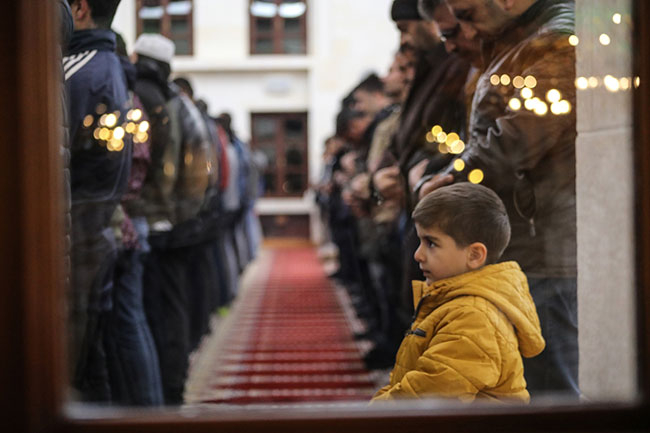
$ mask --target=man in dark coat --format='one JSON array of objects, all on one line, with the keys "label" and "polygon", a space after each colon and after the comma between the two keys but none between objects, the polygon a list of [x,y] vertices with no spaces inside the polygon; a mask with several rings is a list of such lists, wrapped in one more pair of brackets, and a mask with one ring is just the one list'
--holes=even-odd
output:
[{"label": "man in dark coat", "polygon": [[175,47],[172,41],[160,35],[142,34],[135,43],[137,77],[135,89],[151,121],[151,165],[144,183],[140,198],[132,205],[139,210],[138,215],[146,218],[150,228],[149,242],[151,250],[145,264],[144,287],[145,309],[158,353],[165,403],[171,405],[182,403],[191,347],[190,293],[193,289],[189,276],[190,262],[194,247],[203,241],[204,231],[203,223],[198,216],[204,202],[209,176],[208,165],[209,140],[208,131],[197,108],[169,79]]},{"label": "man in dark coat", "polygon": [[106,314],[110,311],[113,271],[117,250],[116,241],[110,225],[111,218],[127,186],[131,157],[131,140],[121,126],[130,107],[125,75],[115,51],[115,35],[109,28],[120,0],[70,0],[70,5],[75,27],[63,65],[69,104],[71,146],[70,150],[71,204],[72,226],[71,277],[69,298],[70,332],[69,345],[73,387],[80,393],[79,398],[85,401],[110,401],[110,393],[104,348],[102,344]]}]

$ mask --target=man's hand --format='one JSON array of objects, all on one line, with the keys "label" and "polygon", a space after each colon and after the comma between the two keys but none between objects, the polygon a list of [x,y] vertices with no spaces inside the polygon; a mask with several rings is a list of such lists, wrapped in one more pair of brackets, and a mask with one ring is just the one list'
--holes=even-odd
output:
[{"label": "man's hand", "polygon": [[429,161],[426,159],[424,159],[410,169],[408,174],[409,182],[409,187],[412,192],[418,182],[423,176]]},{"label": "man's hand", "polygon": [[370,197],[370,190],[369,185],[370,179],[369,174],[364,172],[355,176],[350,182],[350,187],[354,195],[359,198],[363,200],[368,200]]},{"label": "man's hand", "polygon": [[454,176],[450,174],[444,175],[436,175],[428,181],[424,183],[420,189],[419,194],[419,201],[425,196],[430,193],[443,186],[453,183],[454,179]]},{"label": "man's hand", "polygon": [[356,169],[356,159],[358,158],[358,154],[354,150],[346,153],[341,157],[340,164],[342,168],[346,175],[351,176],[355,173]]},{"label": "man's hand", "polygon": [[378,170],[374,175],[373,178],[374,187],[385,200],[400,200],[404,193],[403,186],[399,167],[395,165]]}]

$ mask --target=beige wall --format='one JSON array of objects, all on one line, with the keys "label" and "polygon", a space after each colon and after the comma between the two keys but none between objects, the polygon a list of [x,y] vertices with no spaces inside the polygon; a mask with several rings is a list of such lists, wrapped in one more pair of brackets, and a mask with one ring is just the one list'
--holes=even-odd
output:
[{"label": "beige wall", "polygon": [[[577,52],[577,76],[596,77],[600,80],[599,87],[578,91],[577,190],[578,234],[578,301],[580,357],[580,386],[587,399],[596,400],[630,399],[636,395],[636,367],[635,336],[633,214],[634,207],[632,137],[632,92],[628,90],[610,91],[603,85],[602,78],[608,75],[618,78],[631,76],[630,28],[628,24],[631,8],[631,0],[577,0],[577,34],[580,39]],[[603,32],[610,37],[611,43],[605,47],[598,39]],[[622,24],[616,24],[611,20],[614,13],[622,14]]]}]

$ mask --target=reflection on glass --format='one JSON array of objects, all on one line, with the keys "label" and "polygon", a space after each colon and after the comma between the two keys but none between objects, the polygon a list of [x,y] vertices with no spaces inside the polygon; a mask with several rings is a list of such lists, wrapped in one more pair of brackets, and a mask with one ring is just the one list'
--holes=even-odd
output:
[{"label": "reflection on glass", "polygon": [[[577,232],[577,254],[567,246],[569,265],[577,269],[577,305],[581,310],[578,335],[580,339],[579,388],[591,400],[628,399],[636,396],[633,279],[633,211],[631,99],[638,78],[630,68],[629,1],[578,2],[578,28],[566,31],[560,45],[578,53],[576,74],[570,66],[559,71],[551,65],[543,65],[543,71],[520,69],[491,71],[477,81],[478,90],[499,96],[489,102],[504,118],[488,124],[483,143],[471,135],[484,126],[471,124],[477,115],[468,109],[469,124],[462,128],[449,127],[445,118],[428,119],[419,125],[418,140],[430,143],[426,152],[443,154],[449,162],[448,169],[460,180],[492,187],[496,181],[491,170],[472,161],[467,156],[507,139],[509,134],[521,134],[535,144],[535,151],[563,140],[575,141],[574,130],[580,131],[575,145],[553,155],[549,164],[574,159],[579,172],[565,181],[575,187],[575,193],[551,208],[545,207],[558,192],[540,180],[550,172],[530,168],[539,154],[526,154],[512,164],[498,182],[516,179],[505,200],[514,207],[512,244],[516,247],[531,239],[544,244],[546,249],[530,250],[529,257],[540,255],[549,260],[565,252],[565,237],[551,236],[542,225],[566,207],[577,206],[577,217],[562,222]],[[285,320],[305,295],[287,299],[283,314],[262,319],[251,340],[239,339],[231,347],[219,346],[219,350],[233,350],[218,367],[233,375],[214,379],[193,402],[217,404],[230,398],[242,404],[261,398],[301,402],[347,396],[351,383],[364,391],[353,396],[366,402],[379,385],[367,373],[390,369],[395,356],[380,370],[375,359],[360,359],[354,341],[341,354],[330,347],[319,352],[300,350],[309,341],[326,347],[335,332],[323,331],[323,312],[316,307],[301,314],[302,323]],[[268,71],[246,70],[241,82],[223,74],[196,74],[195,89],[218,102],[214,110],[230,107],[245,113],[252,120],[249,131],[237,131],[252,141],[267,165],[260,169],[254,182],[264,184],[274,213],[286,202],[294,206],[289,211],[306,214],[315,208],[300,197],[310,187],[312,154],[321,150],[306,140],[313,135],[311,116],[296,112],[295,106],[305,100],[310,114],[322,112],[320,94],[311,101],[313,86],[298,101],[256,94]],[[285,53],[304,53],[306,44],[301,35],[307,3],[257,0],[249,3],[253,21],[259,36],[254,42],[254,52],[271,54],[281,44]],[[122,151],[130,133],[138,143],[154,137],[155,119],[134,124],[144,113],[133,110],[124,124],[104,105],[98,110],[100,127],[95,128],[92,115],[83,119],[83,125],[114,154]],[[175,38],[177,54],[189,53],[191,39],[180,37],[190,32],[190,23],[183,17],[192,11],[192,1],[164,1]],[[149,1],[139,12],[146,32],[160,32],[164,5]],[[177,166],[165,160],[159,163],[165,177],[180,176],[187,165],[200,163],[188,152]],[[325,221],[337,228],[356,230],[352,214],[360,210],[340,199],[344,223]],[[238,278],[246,248],[229,244],[230,273]],[[251,194],[238,176],[229,181],[241,202],[227,216],[242,214],[245,194]],[[357,256],[345,250],[349,238],[336,238],[341,244],[338,267],[356,263]],[[330,117],[325,121],[313,115],[318,133],[336,129]],[[543,280],[572,280],[576,274],[555,269],[552,276]],[[250,170],[252,157],[245,163],[228,161],[233,172]],[[308,81],[319,79],[310,67],[295,73]],[[354,364],[353,373],[338,371],[340,358]],[[319,391],[302,391],[304,377],[320,386]],[[498,157],[508,158],[524,140],[512,140],[512,147]],[[272,58],[264,59],[274,71],[287,65]],[[607,173],[616,166],[616,183],[596,173]],[[283,332],[277,336],[273,327],[263,327],[274,319]],[[423,330],[411,329],[410,339],[424,338]],[[530,285],[541,284],[533,271],[527,279]],[[287,341],[288,330],[298,330],[296,341]],[[287,270],[304,270],[297,259]],[[155,226],[154,235],[164,232],[164,221]],[[381,56],[387,48],[367,45]],[[397,247],[399,259],[413,255]],[[603,342],[603,337],[614,330],[616,337]],[[558,178],[571,169],[551,171]],[[226,228],[235,238],[239,226]],[[236,290],[222,296],[237,299]],[[346,359],[352,352],[356,357],[352,363]],[[330,79],[336,75],[329,68],[326,74]],[[335,301],[323,298],[319,306]],[[348,232],[336,236],[356,238]],[[356,279],[357,269],[347,270]],[[322,368],[315,375],[308,368]],[[365,251],[375,252],[369,242]],[[207,45],[215,41],[196,41]],[[273,341],[262,339],[271,334]],[[472,95],[462,95],[469,102]]]}]

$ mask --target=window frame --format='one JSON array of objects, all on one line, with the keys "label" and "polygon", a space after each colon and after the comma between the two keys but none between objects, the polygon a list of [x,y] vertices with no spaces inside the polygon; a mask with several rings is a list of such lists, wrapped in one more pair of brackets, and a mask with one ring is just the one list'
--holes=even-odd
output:
[{"label": "window frame", "polygon": [[[171,28],[172,16],[167,13],[167,7],[172,0],[160,0],[163,11],[163,16],[161,19],[161,34],[175,42],[172,37]],[[189,53],[180,54],[175,52],[175,56],[194,56],[194,8],[195,4],[194,0],[189,0],[192,4],[192,8],[190,12],[187,16],[188,26],[188,31]],[[136,31],[136,35],[139,36],[143,33],[144,28],[143,19],[140,18],[139,12],[143,5],[143,0],[135,0]]]},{"label": "window frame", "polygon": [[[283,48],[284,34],[284,29],[283,25],[285,19],[278,14],[272,18],[272,32],[273,52],[269,53],[256,52],[256,43],[258,36],[257,27],[255,24],[256,17],[253,16],[250,9],[252,4],[255,0],[248,0],[249,30],[249,52],[251,56],[270,55],[292,56],[290,55],[304,56],[308,54],[308,35],[307,22],[309,11],[309,4],[307,0],[303,0],[306,6],[306,11],[300,18],[300,35],[304,43],[304,52],[300,53],[286,53]],[[273,0],[277,6],[283,0]]]},{"label": "window frame", "polygon": [[59,138],[62,124],[57,113],[61,103],[57,80],[56,52],[55,2],[36,0],[6,3],[0,19],[0,40],[6,67],[1,69],[3,100],[16,102],[0,106],[0,123],[4,128],[6,142],[20,145],[0,146],[0,188],[5,206],[0,215],[0,258],[4,297],[0,307],[0,345],[4,354],[0,359],[0,380],[5,391],[2,397],[5,424],[17,431],[54,433],[81,432],[212,432],[217,431],[264,432],[395,432],[413,432],[435,427],[437,432],[523,432],[544,431],[575,432],[648,431],[650,425],[650,304],[650,206],[650,122],[650,44],[650,2],[639,0],[634,1],[635,16],[634,69],[642,83],[634,96],[636,213],[636,253],[639,391],[639,400],[624,403],[488,408],[457,408],[432,414],[415,407],[361,411],[345,410],[335,413],[300,411],[277,411],[261,413],[233,410],[216,415],[212,412],[116,410],[92,413],[85,419],[71,417],[65,406],[63,331],[64,244],[61,196],[63,189],[60,166]]},{"label": "window frame", "polygon": [[[274,192],[265,191],[263,197],[266,198],[298,198],[303,196],[309,187],[309,133],[308,112],[254,112],[250,114],[251,122],[251,148],[258,149],[260,144],[257,141],[253,130],[256,119],[261,117],[272,118],[278,126],[287,120],[299,118],[303,121],[304,127],[302,140],[304,144],[304,160],[299,171],[290,170],[287,166],[286,161],[286,152],[287,148],[285,140],[286,132],[286,128],[281,128],[274,141],[276,144],[280,143],[280,145],[275,147],[276,151],[276,162],[279,155],[284,155],[283,164],[279,164],[274,167],[270,163],[262,177],[269,171],[275,171],[275,177],[276,187]],[[298,174],[302,175],[304,183],[304,188],[298,193],[289,194],[281,192],[281,185],[286,178],[286,174]]]}]

